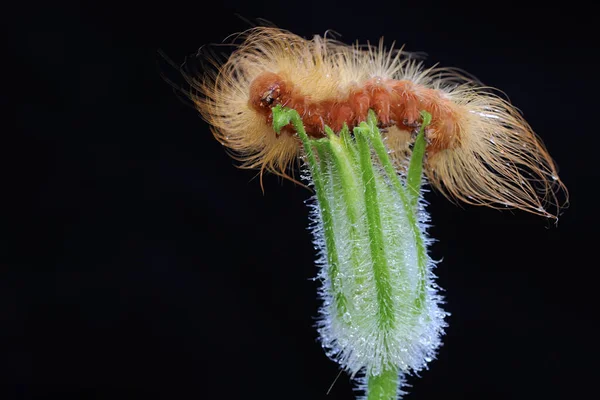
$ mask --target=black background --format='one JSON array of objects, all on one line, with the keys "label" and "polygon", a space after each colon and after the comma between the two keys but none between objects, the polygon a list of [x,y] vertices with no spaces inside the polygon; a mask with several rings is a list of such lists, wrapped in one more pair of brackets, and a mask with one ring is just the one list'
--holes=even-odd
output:
[{"label": "black background", "polygon": [[306,37],[334,29],[344,42],[377,40],[380,36],[406,44],[406,50],[427,52],[427,63],[461,68],[505,92],[547,144],[571,193],[571,204],[556,226],[543,218],[523,213],[453,205],[434,191],[426,195],[433,221],[431,255],[442,260],[436,271],[446,296],[449,325],[439,356],[419,378],[412,378],[409,399],[540,399],[591,398],[597,373],[596,279],[598,152],[597,23],[590,8],[569,1],[555,8],[487,2],[472,5],[395,2],[214,2],[129,2],[23,3],[17,9],[4,9],[2,18],[6,33],[2,103],[5,112],[0,159],[2,193],[0,267],[0,359],[3,399],[48,398],[75,399],[174,398],[351,399],[352,386],[344,375],[325,396],[339,369],[321,350],[313,325],[317,309],[314,257],[304,200],[310,195],[306,190],[268,175],[263,195],[255,171],[239,170],[194,110],[184,105],[160,76],[158,48],[179,63],[204,44],[222,41],[228,35],[251,27],[238,14],[252,21],[259,17]]}]

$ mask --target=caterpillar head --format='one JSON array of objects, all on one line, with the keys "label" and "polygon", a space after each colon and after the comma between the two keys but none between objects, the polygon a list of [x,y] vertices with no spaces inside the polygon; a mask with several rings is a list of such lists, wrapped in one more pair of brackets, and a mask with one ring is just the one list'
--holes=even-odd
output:
[{"label": "caterpillar head", "polygon": [[253,109],[264,115],[269,115],[273,107],[281,103],[282,99],[289,95],[289,91],[285,82],[280,76],[274,73],[266,72],[254,79],[249,88],[249,103]]}]

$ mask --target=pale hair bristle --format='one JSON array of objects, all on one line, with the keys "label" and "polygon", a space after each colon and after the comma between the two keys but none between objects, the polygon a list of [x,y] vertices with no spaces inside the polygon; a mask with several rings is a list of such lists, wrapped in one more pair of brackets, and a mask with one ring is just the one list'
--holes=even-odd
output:
[{"label": "pale hair bristle", "polygon": [[[484,205],[496,208],[515,208],[546,216],[557,216],[560,206],[565,204],[568,194],[546,149],[516,108],[489,88],[479,85],[476,80],[466,74],[450,68],[423,68],[422,64],[397,49],[384,47],[383,40],[377,45],[347,45],[326,37],[316,36],[309,41],[287,31],[270,27],[257,27],[236,36],[241,42],[223,65],[212,59],[215,70],[198,77],[187,77],[192,87],[191,97],[204,119],[211,125],[213,134],[222,144],[230,149],[243,168],[259,168],[261,177],[265,170],[293,180],[289,173],[290,167],[301,151],[300,141],[292,135],[276,135],[263,116],[257,113],[249,104],[249,88],[254,78],[265,72],[275,73],[288,80],[312,101],[317,101],[347,97],[351,89],[372,78],[408,80],[421,87],[438,90],[457,107],[458,145],[427,155],[425,163],[425,172],[431,185],[449,198],[476,205]],[[391,153],[398,163],[410,155],[412,136],[407,132],[391,128],[386,141]],[[557,198],[561,192],[565,199],[563,204]],[[555,212],[548,211],[548,207],[554,207]]]}]

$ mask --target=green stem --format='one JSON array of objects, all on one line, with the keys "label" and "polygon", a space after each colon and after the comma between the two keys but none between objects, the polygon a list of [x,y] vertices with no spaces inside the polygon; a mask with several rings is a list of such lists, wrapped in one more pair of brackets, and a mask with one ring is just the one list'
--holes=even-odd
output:
[{"label": "green stem", "polygon": [[425,111],[421,111],[422,123],[418,134],[414,144],[407,177],[407,187],[412,198],[411,201],[411,207],[416,208],[420,193],[420,188],[422,180],[423,160],[426,148],[426,141],[424,136],[425,128],[431,123],[431,115]]},{"label": "green stem", "polygon": [[[360,178],[356,176],[352,152],[355,147],[352,142],[348,141],[349,134],[340,133],[341,137],[339,139],[329,127],[324,127],[328,137],[326,143],[333,162],[333,170],[334,180],[340,184],[344,205],[345,216],[348,222],[348,241],[351,243],[356,243],[360,240],[359,219],[359,211],[358,206],[361,202]],[[350,264],[357,267],[360,263],[360,249],[356,246],[352,246]],[[356,284],[360,286],[364,280],[360,277],[356,277]]]},{"label": "green stem", "polygon": [[379,202],[377,192],[375,176],[373,169],[370,146],[367,137],[361,128],[357,127],[354,132],[359,152],[360,164],[362,171],[365,194],[365,200],[369,238],[374,277],[377,296],[378,312],[378,319],[379,325],[384,331],[390,327],[394,321],[392,291],[389,281],[389,270],[384,249],[384,241],[379,208]]},{"label": "green stem", "polygon": [[326,246],[332,297],[334,297],[337,309],[338,315],[345,315],[347,308],[347,301],[341,289],[337,286],[339,271],[339,264],[334,232],[333,225],[332,211],[325,193],[324,173],[320,173],[318,165],[311,145],[311,141],[307,135],[301,119],[297,111],[292,109],[283,108],[280,104],[273,108],[273,128],[278,134],[282,128],[291,122],[295,129],[303,144],[311,174],[313,178],[317,199],[320,208]]},{"label": "green stem", "polygon": [[397,391],[399,383],[398,372],[395,368],[390,370],[384,371],[379,375],[369,377],[367,385],[367,390],[368,400],[396,400]]},{"label": "green stem", "polygon": [[[427,255],[425,246],[418,223],[416,212],[416,208],[420,187],[422,167],[424,152],[413,153],[411,158],[408,175],[412,177],[412,193],[409,197],[405,188],[402,184],[388,154],[387,150],[382,140],[377,124],[377,120],[374,112],[370,110],[367,122],[360,123],[369,134],[374,148],[386,173],[394,186],[401,200],[411,227],[417,247],[418,263],[421,277],[419,285],[419,295],[415,300],[415,313],[419,313],[425,304],[426,298]],[[431,115],[425,111],[422,111],[423,122],[417,140],[424,145],[424,130],[431,120]],[[418,187],[414,182],[419,182]]]}]

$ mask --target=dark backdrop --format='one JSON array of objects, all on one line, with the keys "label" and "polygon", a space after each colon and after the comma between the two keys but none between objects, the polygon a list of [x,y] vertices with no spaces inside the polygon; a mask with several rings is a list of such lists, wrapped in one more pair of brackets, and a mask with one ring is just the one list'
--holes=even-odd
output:
[{"label": "dark backdrop", "polygon": [[429,370],[410,380],[410,399],[540,399],[591,398],[597,373],[596,287],[597,241],[598,124],[596,44],[593,37],[598,27],[588,8],[569,2],[553,8],[482,2],[475,5],[392,2],[225,2],[119,2],[35,2],[4,9],[2,19],[6,32],[2,100],[5,113],[0,154],[3,205],[0,212],[0,359],[3,399],[111,399],[118,398],[171,399],[351,399],[351,383],[342,375],[327,397],[326,392],[339,371],[321,349],[313,326],[317,312],[314,254],[307,226],[306,190],[267,175],[263,195],[254,171],[238,170],[194,110],[183,104],[159,75],[157,49],[179,62],[202,46],[250,27],[243,19],[263,18],[305,37],[333,28],[345,42],[385,39],[406,44],[406,50],[427,52],[428,62],[465,69],[486,83],[503,90],[545,141],[571,194],[571,204],[556,226],[539,216],[452,204],[435,192],[426,194],[434,225],[432,257],[443,260],[436,269],[451,314],[444,345]]}]

